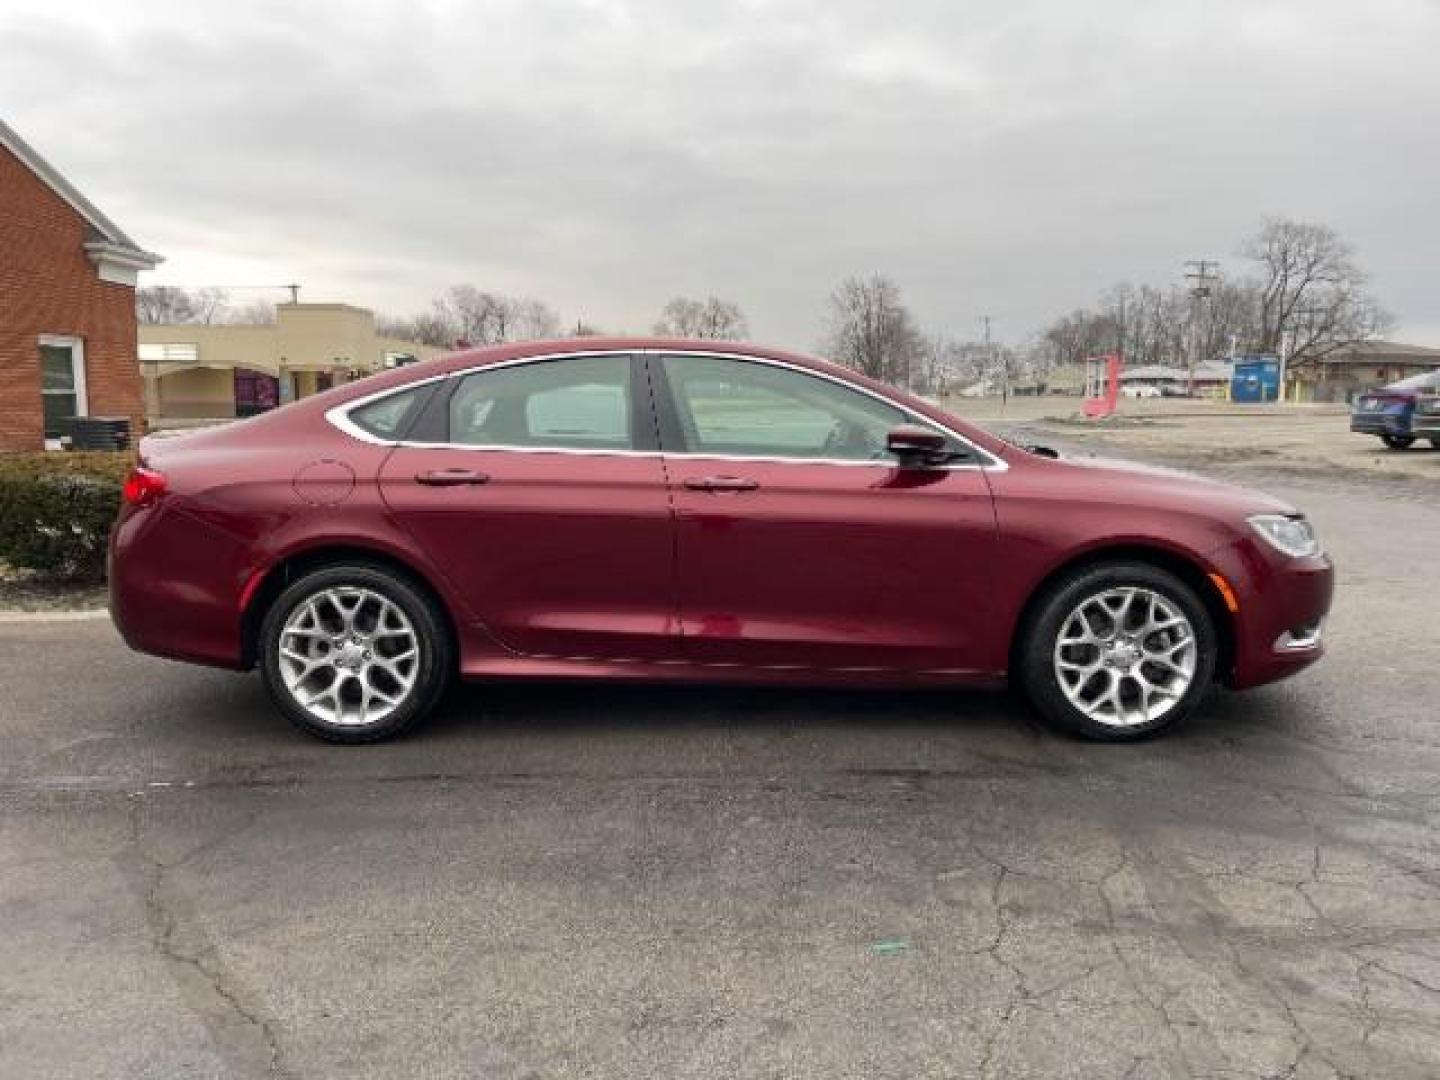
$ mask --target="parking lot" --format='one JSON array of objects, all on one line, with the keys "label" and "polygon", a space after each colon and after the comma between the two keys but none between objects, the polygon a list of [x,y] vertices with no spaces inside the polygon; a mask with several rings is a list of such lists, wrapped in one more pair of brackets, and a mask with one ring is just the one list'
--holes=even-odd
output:
[{"label": "parking lot", "polygon": [[[1265,487],[1309,511],[1339,566],[1328,658],[1295,680],[1239,696],[1217,691],[1202,716],[1163,740],[1126,747],[1086,745],[1040,730],[1012,698],[992,695],[621,687],[469,687],[455,694],[436,721],[400,742],[348,750],[294,734],[266,702],[258,678],[182,667],[128,653],[104,619],[0,621],[0,911],[0,1077],[132,1077],[1435,1077],[1440,1070],[1440,631],[1432,565],[1440,528],[1440,453],[1414,453],[1398,468],[1280,468],[1270,454],[1214,455],[1222,437],[1136,438],[1180,419],[1080,434],[1036,411],[996,421],[1084,447],[1137,453]],[[1332,416],[1337,447],[1357,446]]]}]

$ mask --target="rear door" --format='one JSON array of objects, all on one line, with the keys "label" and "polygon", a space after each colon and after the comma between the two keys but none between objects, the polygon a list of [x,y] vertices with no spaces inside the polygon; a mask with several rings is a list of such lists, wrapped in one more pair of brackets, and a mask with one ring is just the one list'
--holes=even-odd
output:
[{"label": "rear door", "polygon": [[804,370],[760,359],[680,354],[651,358],[677,525],[677,577],[685,657],[695,661],[760,667],[980,671],[993,627],[988,583],[997,541],[991,493],[978,456],[950,467],[901,469],[885,448],[887,431],[900,424],[924,421],[863,390]]},{"label": "rear door", "polygon": [[385,462],[380,480],[383,499],[502,644],[525,655],[630,659],[670,659],[676,648],[672,523],[653,415],[640,359],[612,353],[512,362],[449,378],[429,406],[432,443],[400,445]]}]

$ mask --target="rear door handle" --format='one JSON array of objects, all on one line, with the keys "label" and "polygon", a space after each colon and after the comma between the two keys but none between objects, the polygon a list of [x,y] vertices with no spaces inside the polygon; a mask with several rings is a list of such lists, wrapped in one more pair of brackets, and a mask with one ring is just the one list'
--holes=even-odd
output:
[{"label": "rear door handle", "polygon": [[709,477],[692,477],[684,479],[682,483],[684,487],[691,490],[706,491],[730,491],[734,492],[754,490],[759,487],[758,482],[750,478],[727,476],[713,476]]},{"label": "rear door handle", "polygon": [[415,476],[416,482],[424,485],[442,487],[476,485],[487,483],[491,479],[487,473],[463,469],[440,469],[420,473]]}]

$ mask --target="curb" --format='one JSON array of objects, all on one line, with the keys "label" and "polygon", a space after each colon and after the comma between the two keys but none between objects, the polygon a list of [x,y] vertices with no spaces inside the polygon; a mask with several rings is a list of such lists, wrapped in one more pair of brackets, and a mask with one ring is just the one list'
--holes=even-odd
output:
[{"label": "curb", "polygon": [[8,611],[0,610],[0,625],[33,623],[89,621],[109,617],[110,613],[108,608],[93,609],[26,612],[28,611]]}]

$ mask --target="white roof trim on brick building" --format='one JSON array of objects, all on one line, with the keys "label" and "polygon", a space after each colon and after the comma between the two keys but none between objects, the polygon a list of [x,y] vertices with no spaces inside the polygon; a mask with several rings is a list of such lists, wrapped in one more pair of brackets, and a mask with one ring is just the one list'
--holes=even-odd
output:
[{"label": "white roof trim on brick building", "polygon": [[88,223],[90,235],[83,246],[102,280],[134,286],[139,271],[152,269],[162,261],[163,257],[145,250],[138,245],[2,120],[0,120],[0,144],[76,211]]}]

